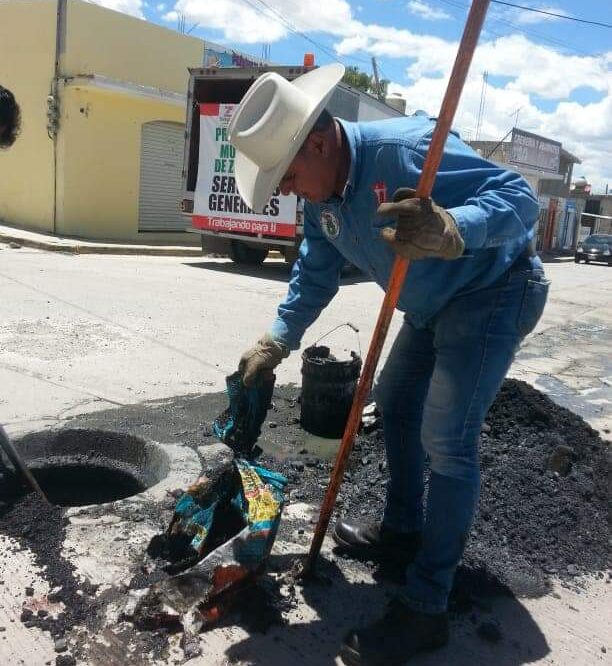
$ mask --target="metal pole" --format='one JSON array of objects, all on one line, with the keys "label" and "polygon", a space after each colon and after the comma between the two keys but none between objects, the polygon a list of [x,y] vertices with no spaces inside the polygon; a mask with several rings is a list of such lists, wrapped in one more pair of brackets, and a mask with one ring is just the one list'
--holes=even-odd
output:
[{"label": "metal pole", "polygon": [[377,65],[376,58],[373,56],[371,60],[372,64],[373,74],[375,82],[375,89],[376,95],[379,100],[384,102],[384,96],[382,93],[381,85]]},{"label": "metal pole", "polygon": [[[370,392],[375,371],[409,266],[407,260],[397,256],[395,261],[359,383],[355,395],[335,464],[323,502],[306,564],[307,570],[312,568],[320,551],[329,523],[347,464],[361,420],[363,409]],[[416,197],[425,198],[430,197],[445,145],[484,21],[490,0],[473,0],[445,95],[416,191]]]},{"label": "metal pole", "polygon": [[52,506],[45,494],[13,445],[2,425],[0,425],[0,445],[4,450],[11,463],[14,467],[16,471],[21,472],[34,491],[38,494],[45,504]]}]

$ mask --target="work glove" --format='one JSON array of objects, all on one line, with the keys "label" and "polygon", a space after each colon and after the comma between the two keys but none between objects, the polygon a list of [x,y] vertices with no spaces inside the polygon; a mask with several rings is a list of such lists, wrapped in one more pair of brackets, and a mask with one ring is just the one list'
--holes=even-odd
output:
[{"label": "work glove", "polygon": [[245,386],[252,386],[258,374],[264,370],[272,370],[278,366],[284,358],[289,357],[289,351],[288,347],[274,339],[270,334],[266,334],[259,340],[255,346],[244,353],[241,358],[239,364],[239,372],[241,373]]},{"label": "work glove", "polygon": [[415,198],[415,191],[409,188],[400,188],[394,193],[393,202],[383,203],[378,207],[377,215],[396,218],[397,223],[395,228],[385,227],[381,233],[383,239],[388,242],[395,252],[406,259],[415,260],[435,257],[449,260],[458,258],[464,252],[464,243],[453,217],[443,207],[439,206],[430,198]]}]

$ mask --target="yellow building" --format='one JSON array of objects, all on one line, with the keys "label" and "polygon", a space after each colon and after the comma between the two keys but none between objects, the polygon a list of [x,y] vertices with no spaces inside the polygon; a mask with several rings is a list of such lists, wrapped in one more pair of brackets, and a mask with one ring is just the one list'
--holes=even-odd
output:
[{"label": "yellow building", "polygon": [[179,214],[188,68],[203,65],[204,41],[79,0],[3,0],[0,4],[0,84],[12,90],[22,110],[22,134],[10,150],[0,152],[0,221],[27,229],[89,239],[157,243],[194,243],[198,238],[183,231],[190,222]]}]

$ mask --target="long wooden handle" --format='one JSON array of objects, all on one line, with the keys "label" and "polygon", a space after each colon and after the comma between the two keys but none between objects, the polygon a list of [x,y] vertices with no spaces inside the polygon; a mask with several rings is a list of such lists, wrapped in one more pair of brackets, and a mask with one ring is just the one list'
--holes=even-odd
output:
[{"label": "long wooden handle", "polygon": [[[345,470],[361,421],[363,409],[370,394],[374,375],[409,266],[407,259],[397,257],[395,261],[359,382],[330,480],[323,502],[305,567],[312,568],[320,551],[336,501]],[[416,196],[424,198],[430,197],[445,145],[484,21],[490,0],[473,0],[453,68],[416,191]]]}]

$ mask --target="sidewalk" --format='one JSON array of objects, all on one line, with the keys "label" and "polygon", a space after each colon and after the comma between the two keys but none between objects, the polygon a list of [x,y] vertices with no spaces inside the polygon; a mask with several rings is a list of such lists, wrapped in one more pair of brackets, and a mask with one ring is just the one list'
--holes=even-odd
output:
[{"label": "sidewalk", "polygon": [[132,244],[90,241],[35,232],[0,224],[0,243],[9,244],[13,247],[30,247],[52,252],[59,252],[77,254],[143,255],[160,256],[187,256],[198,257],[202,255],[202,249],[198,246],[158,245]]}]

